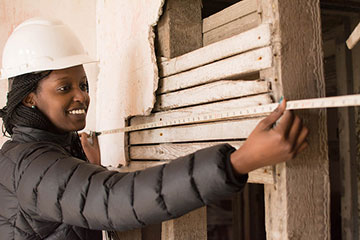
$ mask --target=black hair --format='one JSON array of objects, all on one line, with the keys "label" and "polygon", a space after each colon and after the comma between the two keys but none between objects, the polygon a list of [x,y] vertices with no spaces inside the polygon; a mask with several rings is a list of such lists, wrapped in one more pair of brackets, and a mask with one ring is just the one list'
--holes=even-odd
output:
[{"label": "black hair", "polygon": [[9,79],[9,91],[7,95],[7,102],[6,106],[2,109],[0,109],[0,116],[3,120],[3,128],[2,130],[4,135],[8,134],[10,135],[14,134],[12,130],[15,125],[32,127],[46,130],[53,129],[53,125],[43,113],[36,108],[31,108],[26,106],[22,104],[23,99],[32,92],[36,91],[38,86],[38,82],[42,79],[47,78],[52,71],[44,71],[37,73],[29,73],[17,76]]},{"label": "black hair", "polygon": [[[8,136],[13,134],[13,128],[16,126],[25,126],[45,130],[51,132],[56,132],[55,127],[49,119],[36,107],[33,108],[25,106],[22,102],[27,95],[37,90],[39,81],[49,76],[52,71],[44,71],[40,72],[23,74],[9,79],[9,91],[7,95],[7,103],[5,107],[0,110],[0,116],[3,120],[3,124],[2,131],[4,136]],[[83,151],[78,134],[76,133],[73,138],[70,153],[74,156],[83,159],[87,159]]]}]

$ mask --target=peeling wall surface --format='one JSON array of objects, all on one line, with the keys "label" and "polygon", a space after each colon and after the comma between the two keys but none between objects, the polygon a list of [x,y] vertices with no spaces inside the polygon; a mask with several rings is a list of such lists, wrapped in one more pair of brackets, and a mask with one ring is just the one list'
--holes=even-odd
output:
[{"label": "peeling wall surface", "polygon": [[[64,0],[60,1],[56,0],[39,0],[35,1],[29,0],[8,0],[4,1],[0,1],[0,56],[2,56],[2,51],[7,39],[15,27],[23,21],[32,17],[44,16],[56,18],[61,20],[71,28],[76,34],[83,44],[84,48],[88,51],[89,55],[95,58],[96,56],[96,19],[95,15],[96,4],[96,0]],[[95,96],[96,88],[96,84],[98,69],[96,64],[90,64],[85,67],[90,84],[90,89],[91,105],[88,113],[86,129],[95,129],[95,112],[96,100]],[[1,79],[0,84],[0,108],[6,105],[7,81]],[[8,139],[0,135],[0,146]],[[0,59],[0,66],[1,64],[1,57]]]},{"label": "peeling wall surface", "polygon": [[[156,24],[163,4],[163,0],[152,1],[150,5],[146,0],[129,1],[103,0],[98,0],[97,5],[97,50],[100,61],[100,70],[98,78],[97,107],[97,130],[100,131],[124,127],[125,119],[129,116],[149,114],[155,102],[154,92],[156,91],[158,80],[158,73],[154,49],[154,35],[152,26]],[[99,135],[101,150],[102,164],[115,166],[119,163],[125,163],[124,146],[124,133],[115,133],[117,134]]]},{"label": "peeling wall surface", "polygon": [[[145,0],[130,1],[100,0],[65,0],[61,1],[51,0],[39,0],[35,2],[31,0],[8,0],[0,2],[0,55],[8,37],[16,26],[26,19],[37,16],[46,16],[60,19],[69,26],[77,35],[90,55],[101,61],[98,65],[92,64],[85,66],[90,83],[90,90],[91,102],[87,120],[86,130],[95,130],[99,131],[123,127],[125,120],[128,116],[149,114],[155,101],[154,93],[157,87],[158,79],[158,73],[154,48],[154,37],[153,26],[157,23],[164,0],[154,0],[151,5]],[[99,136],[102,155],[102,164],[116,166],[120,162],[124,163],[124,133]],[[6,104],[7,81],[0,81],[0,108]],[[0,145],[8,139],[0,136]]]}]

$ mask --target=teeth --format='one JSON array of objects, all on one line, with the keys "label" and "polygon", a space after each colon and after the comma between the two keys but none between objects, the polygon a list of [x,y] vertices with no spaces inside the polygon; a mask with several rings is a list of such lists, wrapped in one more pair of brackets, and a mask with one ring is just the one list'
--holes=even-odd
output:
[{"label": "teeth", "polygon": [[71,114],[85,114],[85,109],[78,109],[76,110],[72,110],[68,112]]}]

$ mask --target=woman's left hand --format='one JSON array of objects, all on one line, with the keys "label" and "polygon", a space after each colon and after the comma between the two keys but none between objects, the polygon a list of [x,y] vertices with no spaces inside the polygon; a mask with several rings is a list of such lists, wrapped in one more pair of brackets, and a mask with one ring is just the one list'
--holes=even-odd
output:
[{"label": "woman's left hand", "polygon": [[[90,135],[84,132],[80,134],[81,139],[81,143],[84,151],[90,163],[98,165],[101,165],[100,149],[99,146],[98,139],[95,133]],[[90,143],[89,138],[89,136],[92,140],[92,143]]]}]

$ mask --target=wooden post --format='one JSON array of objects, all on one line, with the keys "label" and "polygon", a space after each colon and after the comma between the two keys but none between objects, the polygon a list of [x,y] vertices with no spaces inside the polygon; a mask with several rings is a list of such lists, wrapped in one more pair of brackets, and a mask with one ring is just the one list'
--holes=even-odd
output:
[{"label": "wooden post", "polygon": [[164,240],[207,240],[207,234],[206,207],[202,207],[179,218],[163,222],[162,227],[162,234],[161,239]]},{"label": "wooden post", "polygon": [[[330,198],[326,121],[326,110],[309,110],[298,113],[310,129],[310,134],[308,138],[309,146],[306,151],[297,156],[294,160],[276,166],[276,185],[265,185],[266,223],[267,239],[330,239],[330,214],[329,209]],[[272,83],[274,97],[278,100],[280,96],[285,96],[287,100],[320,97],[325,96],[322,56],[322,47],[319,0],[261,0],[263,22],[273,22],[273,50],[274,58],[273,69],[262,71],[260,75]]]},{"label": "wooden post", "polygon": [[[157,29],[158,51],[157,56],[163,57],[171,59],[202,47],[202,33],[201,0],[167,0],[163,10],[163,14],[159,20]],[[196,210],[179,218],[162,223],[162,240],[185,240],[192,239],[197,240],[206,239],[207,234],[206,207]]]},{"label": "wooden post", "polygon": [[[354,93],[360,93],[360,64],[359,66],[360,60],[360,44],[358,42],[353,48],[351,52],[352,52],[353,75],[353,83]],[[356,132],[357,142],[356,140],[357,145],[356,147],[357,163],[357,167],[355,167],[359,170],[360,169],[360,113],[360,109],[358,106],[355,110]],[[357,199],[358,203],[357,204],[357,208],[360,209],[360,171],[359,171],[357,173]],[[353,28],[359,22],[359,18],[355,18],[357,19],[353,19]],[[359,224],[360,220],[360,214],[359,211],[356,215],[357,219]],[[359,225],[358,223],[357,228],[358,233],[360,233],[360,223]]]},{"label": "wooden post", "polygon": [[167,0],[163,10],[163,14],[158,23],[157,34],[159,44],[158,46],[158,56],[169,58],[173,58],[202,47],[202,33],[201,0]]},{"label": "wooden post", "polygon": [[[358,239],[358,220],[356,215],[357,209],[357,197],[356,154],[355,118],[354,108],[339,108],[338,113],[339,149],[340,157],[340,173],[342,189],[341,200],[341,207],[342,239]],[[336,67],[337,87],[338,95],[344,95],[353,93],[353,86],[352,65],[351,52],[346,47],[343,40],[344,40],[350,31],[349,26],[349,22],[345,21],[344,27],[340,33],[341,39],[337,44],[336,49]]]}]

